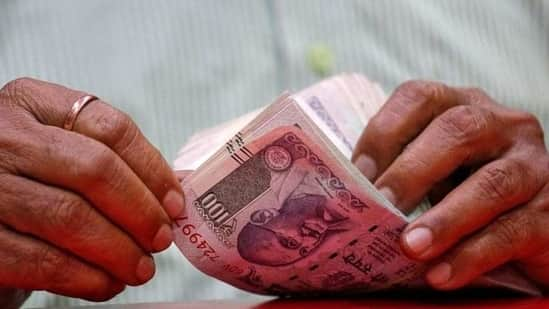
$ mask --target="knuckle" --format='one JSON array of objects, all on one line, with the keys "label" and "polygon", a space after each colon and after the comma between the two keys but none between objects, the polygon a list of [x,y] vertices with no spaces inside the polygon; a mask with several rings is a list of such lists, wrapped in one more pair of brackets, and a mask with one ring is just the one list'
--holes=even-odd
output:
[{"label": "knuckle", "polygon": [[147,151],[145,151],[145,159],[143,165],[145,170],[157,170],[164,167],[162,165],[164,161],[164,160],[161,153],[155,148],[151,146],[151,150]]},{"label": "knuckle", "polygon": [[36,271],[39,277],[45,279],[51,287],[55,287],[64,286],[69,283],[71,274],[66,270],[71,268],[71,266],[74,262],[69,256],[54,248],[49,246],[47,246],[37,252],[37,256],[35,257],[36,265]]},{"label": "knuckle", "polygon": [[468,242],[470,243],[465,243],[457,249],[458,253],[458,257],[462,260],[474,261],[478,260],[479,252],[483,251],[481,247],[478,242]]},{"label": "knuckle", "polygon": [[517,212],[512,215],[504,215],[497,218],[494,223],[494,228],[492,232],[496,240],[496,244],[500,247],[507,246],[517,247],[528,243],[533,240],[532,228],[536,223],[534,217],[528,212]]},{"label": "knuckle", "polygon": [[479,104],[492,103],[492,99],[490,97],[483,89],[475,87],[471,87],[473,88],[468,88],[462,91],[464,92],[466,97],[467,103],[472,104]]},{"label": "knuckle", "polygon": [[99,138],[107,144],[114,148],[120,148],[125,149],[137,139],[139,135],[139,130],[132,120],[126,113],[116,110],[111,113],[103,113],[97,120],[97,126],[99,133]]},{"label": "knuckle", "polygon": [[77,176],[91,182],[92,185],[100,182],[104,182],[112,179],[112,175],[117,173],[119,168],[116,155],[111,150],[106,147],[100,147],[96,151],[88,153],[89,155],[80,157],[77,167]]},{"label": "knuckle", "polygon": [[[412,184],[408,182],[409,176],[408,172],[417,172],[430,170],[432,163],[427,160],[423,154],[421,147],[414,147],[410,144],[405,147],[404,151],[406,154],[401,156],[400,160],[395,161],[395,165],[398,169],[398,175],[393,174],[392,177],[396,176],[400,176],[402,178],[403,184],[407,184],[407,186],[414,186],[420,183]],[[431,179],[424,179],[423,181],[430,182]],[[430,175],[426,175],[427,178]]]},{"label": "knuckle", "polygon": [[476,141],[484,131],[490,128],[489,118],[486,111],[470,105],[460,105],[450,109],[441,115],[438,119],[438,124],[446,138],[448,138],[458,144],[463,145]]},{"label": "knuckle", "polygon": [[504,161],[500,161],[488,166],[486,166],[480,175],[480,179],[478,183],[478,188],[481,198],[488,200],[495,200],[501,203],[508,203],[516,200],[524,191],[524,187],[530,177],[527,176],[527,167],[519,161],[511,159],[508,159]]},{"label": "knuckle", "polygon": [[528,135],[530,135],[536,138],[540,141],[544,141],[544,132],[543,127],[540,121],[534,114],[527,112],[519,111],[521,112],[517,112],[517,117],[519,118],[517,122],[521,124]]},{"label": "knuckle", "polygon": [[116,155],[113,153],[108,149],[101,149],[96,152],[92,157],[93,158],[92,162],[87,163],[94,169],[98,169],[96,168],[109,170],[115,166],[116,159]]},{"label": "knuckle", "polygon": [[[541,211],[544,213],[548,211],[549,209],[549,182],[546,181],[542,188],[540,189],[535,198],[530,201],[530,202],[524,207],[530,211]],[[546,217],[548,222],[549,222],[549,215]]]},{"label": "knuckle", "polygon": [[400,133],[401,125],[404,124],[403,120],[403,116],[409,113],[413,114],[433,104],[434,108],[438,108],[437,101],[445,96],[449,87],[441,83],[421,80],[410,80],[403,83],[397,87],[382,110],[378,113],[369,121],[367,131],[370,135],[378,138],[382,136],[396,141],[400,141],[401,144],[406,144],[407,138]]},{"label": "knuckle", "polygon": [[420,80],[411,80],[403,83],[396,89],[395,94],[397,94],[401,97],[405,98],[404,102],[415,102],[420,101],[426,103],[428,103],[441,97],[441,95],[447,91],[449,87],[444,84],[437,82],[428,81]]},{"label": "knuckle", "polygon": [[20,93],[21,89],[24,89],[34,82],[33,81],[32,79],[27,77],[23,77],[10,81],[4,85],[0,91],[9,95],[10,96],[17,96],[18,93]]},{"label": "knuckle", "polygon": [[380,118],[380,114],[376,114],[368,123],[366,132],[369,134],[366,136],[370,137],[374,136],[377,137],[383,135],[385,135],[391,127],[388,124],[381,116]]},{"label": "knuckle", "polygon": [[14,103],[21,103],[25,104],[31,100],[28,94],[28,89],[32,88],[35,84],[37,80],[27,77],[22,77],[11,81],[7,83],[0,89],[0,93],[1,97],[7,98],[9,102]]},{"label": "knuckle", "polygon": [[[394,143],[402,139],[402,136],[398,134],[399,131],[396,119],[402,118],[398,112],[383,112],[375,115],[368,123],[365,133],[365,137],[360,144],[361,149],[368,149],[371,151],[379,151],[383,152],[388,151],[396,144]],[[377,143],[378,140],[392,141],[391,142],[381,143]]]},{"label": "knuckle", "polygon": [[424,87],[425,82],[420,80],[408,80],[403,83],[396,88],[395,93],[407,98],[413,99],[424,98],[422,90],[424,89],[423,85]]},{"label": "knuckle", "polygon": [[85,230],[93,214],[92,208],[87,206],[85,202],[82,199],[75,195],[70,194],[66,194],[59,197],[59,199],[56,203],[55,208],[49,219],[52,226],[62,226],[67,232],[69,236],[79,234],[79,231]]},{"label": "knuckle", "polygon": [[25,149],[25,144],[21,143],[21,139],[14,134],[4,131],[0,136],[0,169],[7,170],[12,172],[16,172],[17,162],[21,160],[21,156],[19,154],[23,153]]}]

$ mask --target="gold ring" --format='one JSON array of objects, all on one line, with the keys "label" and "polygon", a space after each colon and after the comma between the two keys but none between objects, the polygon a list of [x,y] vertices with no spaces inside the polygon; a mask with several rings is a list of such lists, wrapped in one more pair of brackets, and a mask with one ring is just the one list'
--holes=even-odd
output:
[{"label": "gold ring", "polygon": [[99,99],[95,96],[91,95],[86,95],[81,97],[72,105],[72,106],[71,110],[67,116],[64,123],[64,129],[71,131],[72,131],[76,120],[79,114],[84,107],[89,103],[94,100]]}]

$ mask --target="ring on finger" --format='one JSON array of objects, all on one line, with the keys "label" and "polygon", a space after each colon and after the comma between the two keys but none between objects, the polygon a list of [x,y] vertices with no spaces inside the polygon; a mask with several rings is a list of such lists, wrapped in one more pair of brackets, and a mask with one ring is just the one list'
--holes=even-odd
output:
[{"label": "ring on finger", "polygon": [[82,109],[89,103],[93,101],[99,99],[95,96],[91,95],[86,95],[81,97],[76,101],[74,102],[70,111],[66,118],[63,126],[65,130],[67,130],[72,131],[77,118]]}]

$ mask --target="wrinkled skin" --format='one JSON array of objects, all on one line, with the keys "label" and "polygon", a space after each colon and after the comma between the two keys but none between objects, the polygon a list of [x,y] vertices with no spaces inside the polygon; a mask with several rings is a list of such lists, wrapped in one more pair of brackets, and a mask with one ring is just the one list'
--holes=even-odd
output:
[{"label": "wrinkled skin", "polygon": [[498,104],[480,89],[454,88],[440,83],[423,81],[409,81],[397,88],[388,101],[370,122],[361,137],[353,157],[355,164],[397,207],[406,212],[410,211],[425,195],[429,196],[434,207],[419,217],[406,228],[401,238],[401,248],[411,258],[431,264],[425,279],[436,289],[451,290],[464,286],[480,275],[507,262],[513,263],[546,291],[549,286],[549,188],[549,157],[544,143],[542,126],[533,115]]},{"label": "wrinkled skin", "polygon": [[26,78],[11,81],[0,90],[0,304],[2,308],[18,306],[32,290],[46,290],[54,293],[96,301],[109,299],[123,290],[125,286],[142,284],[154,276],[155,266],[151,253],[166,249],[172,242],[170,218],[179,215],[183,208],[182,192],[176,177],[160,154],[146,139],[128,116],[100,100],[93,101],[84,107],[76,120],[73,131],[61,129],[74,102],[85,94],[54,84]]}]

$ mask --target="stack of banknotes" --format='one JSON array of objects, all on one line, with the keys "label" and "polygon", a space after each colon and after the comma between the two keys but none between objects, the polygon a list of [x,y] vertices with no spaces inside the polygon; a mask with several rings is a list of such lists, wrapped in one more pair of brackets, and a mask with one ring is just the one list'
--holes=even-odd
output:
[{"label": "stack of banknotes", "polygon": [[[427,287],[422,277],[427,265],[407,258],[400,249],[399,236],[408,222],[429,208],[428,202],[421,203],[411,215],[403,214],[381,195],[350,161],[352,151],[368,121],[387,99],[381,87],[359,74],[341,74],[320,82],[295,94],[285,93],[268,106],[216,127],[196,133],[179,152],[174,165],[176,170],[192,171],[180,182],[185,194],[186,210],[174,223],[175,242],[185,257],[202,272],[237,287],[251,292],[274,295],[294,295],[360,293],[399,288],[418,288]],[[474,286],[503,287],[530,294],[539,294],[538,289],[510,266],[503,266],[478,279]]]}]

